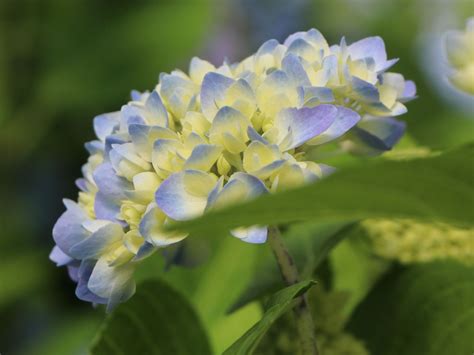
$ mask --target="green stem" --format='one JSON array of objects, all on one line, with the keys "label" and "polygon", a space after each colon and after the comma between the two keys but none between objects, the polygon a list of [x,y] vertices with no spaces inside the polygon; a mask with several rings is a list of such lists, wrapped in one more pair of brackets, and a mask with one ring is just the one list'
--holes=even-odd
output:
[{"label": "green stem", "polygon": [[[314,326],[313,321],[307,300],[306,295],[303,295],[298,298],[298,301],[293,310],[296,318],[296,321],[301,344],[302,352],[305,355],[317,355],[319,354],[316,342]],[[268,240],[280,269],[283,278],[287,285],[292,285],[299,282],[299,275],[293,259],[285,245],[282,237],[278,228],[271,226],[269,230]]]}]

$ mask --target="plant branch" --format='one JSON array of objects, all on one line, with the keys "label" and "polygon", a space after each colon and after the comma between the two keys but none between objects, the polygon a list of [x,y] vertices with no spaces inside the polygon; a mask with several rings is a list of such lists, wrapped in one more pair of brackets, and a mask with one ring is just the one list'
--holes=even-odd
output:
[{"label": "plant branch", "polygon": [[[302,295],[298,297],[298,301],[293,310],[295,315],[302,349],[304,355],[317,355],[319,354],[316,342],[314,326],[306,295]],[[283,279],[287,285],[292,285],[300,281],[298,271],[293,259],[286,246],[278,228],[273,226],[269,228],[268,240],[280,269]]]}]

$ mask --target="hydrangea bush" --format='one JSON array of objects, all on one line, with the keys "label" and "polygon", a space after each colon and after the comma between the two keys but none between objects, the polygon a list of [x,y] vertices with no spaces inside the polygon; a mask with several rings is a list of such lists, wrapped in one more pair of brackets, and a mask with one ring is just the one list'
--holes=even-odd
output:
[{"label": "hydrangea bush", "polygon": [[[320,32],[314,29],[289,36],[282,44],[275,40],[267,41],[252,55],[238,63],[224,63],[218,67],[198,58],[192,58],[188,73],[177,70],[160,76],[157,86],[150,92],[132,92],[131,100],[116,112],[100,115],[94,118],[94,128],[97,139],[86,144],[90,157],[82,169],[83,177],[76,181],[80,190],[77,202],[65,199],[66,210],[54,226],[53,235],[56,244],[50,257],[59,266],[66,266],[72,279],[77,283],[76,294],[81,300],[108,305],[109,309],[131,297],[135,290],[133,272],[138,263],[158,250],[182,241],[187,235],[167,231],[166,226],[169,222],[191,219],[211,210],[319,180],[332,171],[331,167],[306,159],[306,151],[325,145],[354,154],[376,155],[393,147],[402,136],[406,125],[395,118],[407,111],[405,103],[414,98],[416,93],[415,85],[400,74],[389,71],[398,59],[388,59],[383,40],[379,37],[369,37],[348,45],[343,37],[340,44],[330,46]],[[249,243],[265,243],[267,236],[267,226],[232,229],[233,236]]]}]

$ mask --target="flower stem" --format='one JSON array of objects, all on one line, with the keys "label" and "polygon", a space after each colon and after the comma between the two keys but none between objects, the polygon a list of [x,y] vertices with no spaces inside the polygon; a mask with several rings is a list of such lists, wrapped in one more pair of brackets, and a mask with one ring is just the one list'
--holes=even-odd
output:
[{"label": "flower stem", "polygon": [[[306,355],[317,355],[319,354],[316,342],[314,326],[313,321],[307,300],[306,295],[298,296],[298,301],[293,310],[295,315],[303,354]],[[299,275],[295,263],[286,246],[278,228],[273,226],[269,228],[268,240],[280,269],[283,278],[287,285],[292,285],[299,282]]]}]

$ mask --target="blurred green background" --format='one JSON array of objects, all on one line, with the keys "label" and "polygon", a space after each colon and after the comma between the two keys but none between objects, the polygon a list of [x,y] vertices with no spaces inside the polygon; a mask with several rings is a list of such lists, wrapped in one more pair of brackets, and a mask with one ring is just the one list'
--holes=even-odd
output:
[{"label": "blurred green background", "polygon": [[[97,114],[117,110],[126,102],[131,89],[145,90],[153,88],[160,73],[179,68],[185,70],[191,57],[196,55],[219,65],[225,57],[234,62],[255,51],[262,42],[271,38],[282,40],[290,33],[315,27],[325,35],[330,43],[337,43],[342,35],[350,42],[366,36],[379,35],[384,38],[389,56],[401,58],[394,70],[415,81],[418,87],[419,99],[409,104],[409,113],[400,118],[408,122],[408,134],[419,144],[436,150],[458,145],[474,137],[474,100],[452,90],[445,82],[443,69],[446,65],[439,41],[440,33],[449,28],[463,28],[465,19],[474,14],[474,2],[470,0],[372,0],[262,0],[191,0],[173,1],[139,0],[134,2],[122,0],[0,0],[0,7],[0,198],[0,354],[80,354],[85,352],[104,314],[74,297],[74,285],[69,279],[65,269],[57,269],[47,258],[53,244],[51,233],[53,224],[63,210],[62,197],[76,199],[74,181],[87,157],[83,144],[93,138],[92,119]],[[238,270],[244,280],[250,270]]]}]

